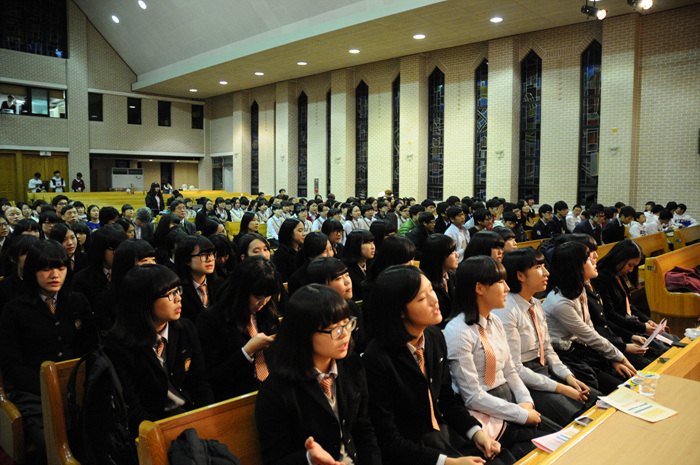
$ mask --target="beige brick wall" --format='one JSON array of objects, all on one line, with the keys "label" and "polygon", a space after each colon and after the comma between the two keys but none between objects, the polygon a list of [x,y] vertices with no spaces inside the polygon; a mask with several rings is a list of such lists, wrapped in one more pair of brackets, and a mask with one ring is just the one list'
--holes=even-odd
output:
[{"label": "beige brick wall", "polygon": [[95,28],[91,23],[87,22],[87,40],[89,45],[87,51],[87,65],[89,70],[88,81],[88,87],[95,89],[106,89],[114,91],[127,92],[131,92],[131,84],[136,81],[136,75],[121,58],[117,53]]},{"label": "beige brick wall", "polygon": [[328,191],[327,180],[327,126],[326,115],[327,109],[326,94],[330,90],[331,78],[330,72],[317,75],[297,80],[297,91],[299,95],[303,90],[308,97],[307,146],[307,165],[308,197],[314,197],[314,178],[319,179],[319,192],[325,197]]},{"label": "beige brick wall", "polygon": [[276,185],[286,188],[288,192],[293,194],[297,192],[298,177],[297,173],[298,163],[298,98],[295,81],[278,82],[275,88],[275,109],[276,126],[273,134],[276,140],[276,153],[272,153],[276,160],[274,173],[266,166],[260,165],[260,172],[270,173],[266,177],[274,175],[273,182],[268,184],[266,190],[262,188],[263,192],[270,193],[277,192]]}]

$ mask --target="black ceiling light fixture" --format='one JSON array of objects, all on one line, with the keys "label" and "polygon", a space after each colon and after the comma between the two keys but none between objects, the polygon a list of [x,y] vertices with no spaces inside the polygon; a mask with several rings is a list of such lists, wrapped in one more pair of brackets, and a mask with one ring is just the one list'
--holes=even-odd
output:
[{"label": "black ceiling light fixture", "polygon": [[632,8],[636,10],[639,9],[646,10],[650,9],[653,5],[653,0],[627,0],[628,5],[632,7]]},{"label": "black ceiling light fixture", "polygon": [[[581,8],[581,12],[586,15],[592,18],[595,18],[599,20],[603,20],[607,15],[607,11],[604,9],[600,9],[589,5],[587,0],[586,0],[586,4]],[[630,0],[628,1],[634,1]]]}]

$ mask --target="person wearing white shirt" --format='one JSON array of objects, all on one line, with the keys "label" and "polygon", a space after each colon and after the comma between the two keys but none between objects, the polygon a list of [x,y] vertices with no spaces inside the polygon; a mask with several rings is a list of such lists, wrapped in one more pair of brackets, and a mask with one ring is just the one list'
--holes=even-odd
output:
[{"label": "person wearing white shirt", "polygon": [[635,215],[635,220],[630,223],[629,228],[630,236],[632,239],[646,235],[647,233],[645,225],[647,218],[644,212],[637,212]]},{"label": "person wearing white shirt", "polygon": [[458,254],[458,262],[461,263],[464,258],[464,253],[470,239],[470,233],[464,225],[466,215],[461,207],[455,206],[451,206],[446,210],[446,214],[450,220],[451,224],[444,233],[446,235],[452,238],[456,246],[456,251]]},{"label": "person wearing white shirt", "polygon": [[[690,226],[695,226],[699,222],[686,213],[687,209],[686,204],[678,204],[676,211],[673,217],[673,223],[678,224],[689,227]],[[683,224],[688,222],[691,224]]]},{"label": "person wearing white shirt", "polygon": [[326,219],[329,211],[329,207],[324,204],[320,204],[318,207],[318,217],[313,221],[312,226],[312,232],[321,231],[322,226]]},{"label": "person wearing white shirt", "polygon": [[50,188],[54,190],[54,192],[59,193],[64,192],[65,184],[65,180],[61,176],[61,172],[57,170],[54,173],[54,177],[50,181]]},{"label": "person wearing white shirt", "polygon": [[28,182],[28,189],[32,192],[41,192],[43,184],[43,182],[41,179],[41,174],[37,172],[37,173],[34,174],[34,178],[30,179]]},{"label": "person wearing white shirt", "polygon": [[514,367],[520,377],[528,388],[538,410],[547,417],[560,424],[567,424],[595,403],[597,395],[590,395],[590,388],[575,378],[570,369],[561,361],[551,345],[548,328],[542,307],[538,299],[534,298],[535,293],[546,291],[549,273],[545,267],[544,256],[530,247],[513,251],[505,255],[502,262],[507,272],[507,283],[511,290],[507,295],[505,308],[494,309],[492,313],[500,318],[505,330]]},{"label": "person wearing white shirt", "polygon": [[275,203],[271,208],[273,212],[273,214],[267,222],[267,227],[266,238],[269,240],[273,239],[277,241],[279,240],[279,230],[281,226],[285,219],[283,215],[283,211],[280,204]]},{"label": "person wearing white shirt", "polygon": [[361,209],[357,206],[353,206],[349,214],[350,218],[344,223],[344,227],[345,237],[346,237],[354,230],[358,229],[362,229],[369,230],[369,227],[365,221],[363,221],[361,214]]},{"label": "person wearing white shirt", "polygon": [[566,219],[566,226],[569,231],[573,232],[575,228],[582,220],[580,216],[582,210],[582,206],[578,205],[574,205],[573,209],[567,214]]}]

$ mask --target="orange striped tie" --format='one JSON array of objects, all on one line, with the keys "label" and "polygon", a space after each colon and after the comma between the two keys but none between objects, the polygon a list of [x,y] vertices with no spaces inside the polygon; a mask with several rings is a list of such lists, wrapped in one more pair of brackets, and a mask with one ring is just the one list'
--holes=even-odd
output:
[{"label": "orange striped tie", "polygon": [[[428,387],[429,405],[430,403],[431,420],[433,428],[437,431],[441,431],[435,415],[434,410],[432,396],[430,386]],[[420,369],[424,376],[426,375],[425,365],[424,358],[424,348],[416,349],[415,353],[418,360],[418,362]]]},{"label": "orange striped tie", "polygon": [[529,307],[529,312],[533,322],[537,334],[539,345],[540,359],[540,363],[545,367],[545,359],[542,334],[540,327],[536,317],[534,309],[534,305]]},{"label": "orange striped tie", "polygon": [[45,300],[45,301],[46,304],[49,308],[52,314],[55,315],[56,310],[55,305],[55,298],[51,297],[50,297]]},{"label": "orange striped tie", "polygon": [[479,325],[479,333],[480,335],[485,357],[485,363],[484,380],[487,385],[491,387],[495,384],[496,372],[496,358],[495,353],[486,336],[484,328]]},{"label": "orange striped tie", "polygon": [[[253,355],[254,360],[256,376],[258,380],[263,381],[268,377],[269,373],[265,362],[264,355],[262,350]],[[251,313],[250,320],[248,327],[249,333],[251,338],[258,334],[254,324],[254,317]]]},{"label": "orange striped tie", "polygon": [[333,399],[332,390],[331,391],[332,381],[332,377],[329,376],[320,381],[320,384],[322,387],[326,396],[331,400]]},{"label": "orange striped tie", "polygon": [[200,285],[197,290],[199,292],[202,303],[205,308],[208,307],[208,303],[207,286],[205,281],[204,284]]},{"label": "orange striped tie", "polygon": [[618,275],[617,280],[621,288],[625,294],[626,300],[626,312],[628,316],[632,316],[631,308],[630,304],[629,299],[626,292],[624,292],[624,287],[622,283],[621,279]]},{"label": "orange striped tie", "polygon": [[164,344],[164,340],[161,336],[161,338],[159,338],[157,348],[156,347],[156,352],[159,357],[163,357],[162,356],[164,350],[165,342]]}]

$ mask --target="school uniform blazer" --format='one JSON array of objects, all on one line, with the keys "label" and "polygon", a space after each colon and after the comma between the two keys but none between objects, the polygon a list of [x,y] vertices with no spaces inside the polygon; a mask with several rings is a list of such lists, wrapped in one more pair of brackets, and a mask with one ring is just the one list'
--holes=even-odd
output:
[{"label": "school uniform blazer", "polygon": [[602,235],[602,228],[598,225],[594,228],[589,220],[584,220],[577,225],[574,229],[574,233],[582,233],[587,234],[594,238],[594,239],[599,246],[603,244]]},{"label": "school uniform blazer", "polygon": [[549,232],[552,237],[559,234],[566,234],[570,233],[566,224],[566,219],[561,220],[554,214],[552,218],[548,224]]},{"label": "school uniform blazer", "polygon": [[446,426],[469,442],[466,438],[467,432],[475,426],[482,425],[469,414],[460,396],[453,391],[447,358],[447,350],[445,340],[440,329],[436,327],[429,327],[424,331],[425,345],[424,359],[427,377],[423,375],[411,352],[405,345],[389,346],[376,339],[370,342],[362,358],[365,368],[370,396],[370,413],[385,464],[436,465],[439,455],[446,452],[426,445],[423,441],[426,434],[432,431],[428,387],[431,393],[435,416],[441,427]]},{"label": "school uniform blazer", "polygon": [[625,226],[617,218],[608,222],[605,226],[602,231],[602,238],[605,244],[608,244],[620,241],[625,239]]},{"label": "school uniform blazer", "polygon": [[[151,209],[154,217],[160,213],[160,211],[165,210],[166,206],[162,193],[159,192],[155,194],[150,194],[146,195],[145,200],[146,207]],[[156,200],[155,196],[159,197],[160,203]]]},{"label": "school uniform blazer", "polygon": [[606,318],[611,322],[635,334],[645,334],[646,330],[645,322],[650,319],[631,305],[632,316],[627,314],[626,293],[626,288],[620,287],[616,277],[611,273],[601,271],[598,277],[592,281],[603,302],[603,308]]},{"label": "school uniform blazer", "polygon": [[17,298],[5,305],[0,322],[0,364],[5,382],[13,390],[28,392],[40,395],[39,369],[42,362],[48,360],[56,362],[68,360],[82,356],[97,342],[97,334],[88,302],[82,294],[58,295],[55,315],[51,313],[47,305],[42,300],[32,303]]},{"label": "school uniform blazer", "polygon": [[[151,222],[140,227],[141,235],[140,239],[144,240],[148,242],[152,245],[154,244],[154,237],[155,225]],[[138,226],[133,226],[136,228]]]},{"label": "school uniform blazer", "polygon": [[[186,318],[192,322],[196,322],[197,318],[205,309],[199,294],[192,283],[193,282],[182,283],[183,292],[182,295],[182,305],[181,318]],[[216,280],[213,277],[213,275],[208,275],[206,282],[207,284],[208,308],[212,307],[216,302],[216,296],[218,288]]]},{"label": "school uniform blazer", "polygon": [[[234,322],[226,322],[221,305],[231,305],[227,303],[220,303],[203,311],[197,319],[196,323],[206,365],[208,377],[214,393],[215,401],[220,401],[258,390],[260,383],[255,376],[255,365],[248,360],[243,353],[242,348],[251,338],[248,333],[241,333],[237,328]],[[257,319],[258,331],[269,335],[276,334],[278,330],[278,320],[273,317],[271,321]]]},{"label": "school uniform blazer", "polygon": [[288,282],[292,274],[301,267],[302,261],[301,252],[294,250],[292,247],[281,245],[279,247],[272,257],[272,260],[277,270],[281,275],[284,282]]},{"label": "school uniform blazer", "polygon": [[108,288],[109,282],[102,269],[96,270],[90,267],[86,267],[75,274],[73,278],[73,287],[74,291],[82,293],[87,299],[91,306],[94,304],[97,295]]},{"label": "school uniform blazer", "polygon": [[15,299],[20,288],[22,284],[22,280],[17,274],[15,270],[13,273],[3,279],[0,283],[0,316],[1,316],[4,305],[11,301]]},{"label": "school uniform blazer", "polygon": [[541,219],[535,223],[532,228],[532,239],[534,240],[539,239],[543,239],[551,237],[551,233],[549,227],[549,225],[544,223]]},{"label": "school uniform blazer", "polygon": [[[124,397],[128,410],[128,420],[132,435],[137,435],[139,424],[144,420],[156,420],[214,403],[214,397],[206,375],[202,351],[194,324],[186,319],[169,323],[165,367],[162,366],[151,346],[141,347],[128,347],[113,337],[107,337],[105,341],[105,352],[112,362],[122,384]],[[166,412],[169,381],[186,402],[182,407]]]},{"label": "school uniform blazer", "polygon": [[195,224],[190,221],[186,219],[182,219],[180,224],[182,228],[188,235],[192,235],[196,234],[197,230]]},{"label": "school uniform blazer", "polygon": [[368,413],[368,396],[366,379],[359,356],[350,353],[345,359],[337,361],[338,375],[335,381],[337,403],[340,421],[336,417],[316,377],[300,381],[295,381],[272,375],[261,384],[256,401],[256,419],[264,465],[305,465],[307,461],[304,443],[309,435],[337,460],[340,453],[341,439],[348,455],[356,465],[378,465],[382,463],[381,455]]},{"label": "school uniform blazer", "polygon": [[353,292],[353,299],[355,302],[363,300],[363,294],[362,284],[366,279],[366,274],[362,270],[358,264],[346,264],[347,266],[349,275],[351,279]]},{"label": "school uniform blazer", "polygon": [[447,291],[442,284],[438,285],[434,283],[433,288],[438,298],[441,313],[443,317],[443,321],[438,325],[440,328],[444,328],[450,315],[451,315],[453,298],[455,290],[455,279],[453,273],[447,281]]}]

